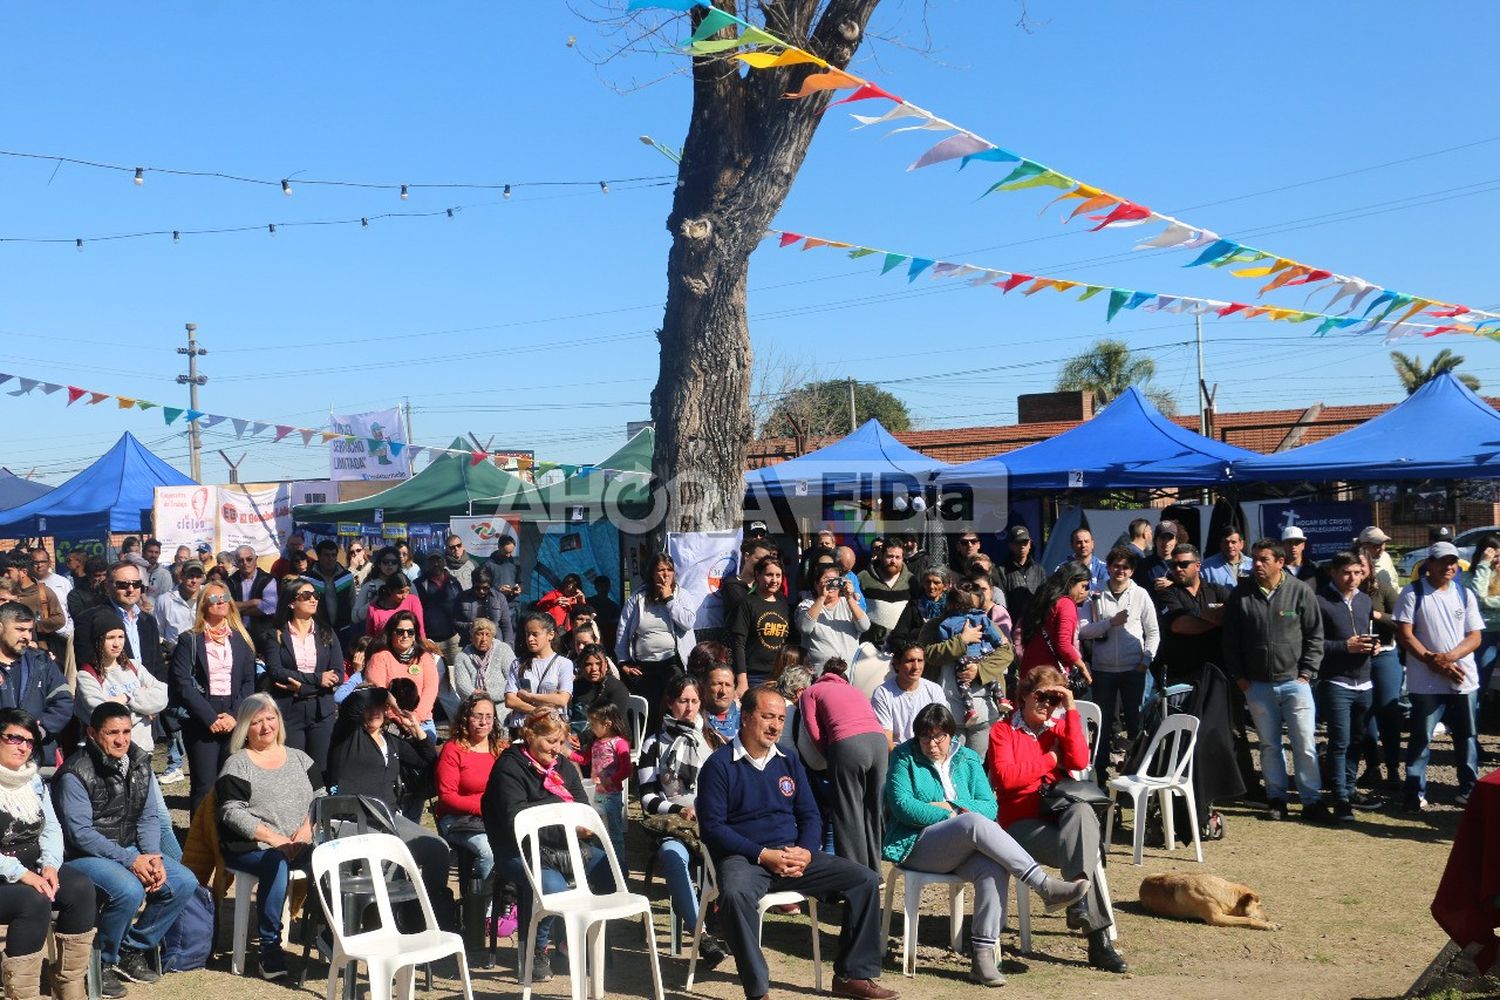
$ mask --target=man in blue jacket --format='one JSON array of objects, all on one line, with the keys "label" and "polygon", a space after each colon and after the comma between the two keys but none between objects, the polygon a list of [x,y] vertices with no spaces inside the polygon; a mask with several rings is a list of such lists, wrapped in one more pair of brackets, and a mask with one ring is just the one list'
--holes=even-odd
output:
[{"label": "man in blue jacket", "polygon": [[23,603],[12,601],[0,605],[0,707],[21,708],[36,717],[42,730],[44,743],[39,749],[41,766],[51,767],[56,765],[56,737],[73,716],[73,697],[62,672],[47,652],[34,648],[35,613]]},{"label": "man in blue jacket", "polygon": [[770,892],[795,891],[810,896],[842,895],[846,904],[832,993],[858,1000],[894,1000],[897,994],[878,985],[883,949],[878,874],[849,860],[820,852],[821,818],[800,760],[784,755],[777,747],[785,722],[785,700],[773,688],[761,686],[747,690],[741,701],[741,726],[733,743],[714,752],[700,771],[695,805],[703,841],[714,859],[720,890],[721,926],[735,959],[746,998],[759,1000],[769,993],[769,972],[759,941],[759,899]]}]

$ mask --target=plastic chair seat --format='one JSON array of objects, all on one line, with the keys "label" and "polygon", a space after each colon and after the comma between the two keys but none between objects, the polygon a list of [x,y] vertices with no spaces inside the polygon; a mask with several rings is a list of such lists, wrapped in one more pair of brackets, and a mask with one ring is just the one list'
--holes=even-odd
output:
[{"label": "plastic chair seat", "polygon": [[[258,889],[259,876],[230,867],[234,876],[233,945],[231,964],[231,973],[243,976],[245,968],[245,959],[250,931],[250,918],[253,911],[252,894]],[[306,878],[306,871],[291,868],[288,873],[288,883]],[[291,895],[288,891],[284,906],[289,907]]]},{"label": "plastic chair seat", "polygon": [[[1103,841],[1106,851],[1110,842],[1115,814],[1119,807],[1117,800],[1121,792],[1130,795],[1133,815],[1133,864],[1141,865],[1143,860],[1146,820],[1143,804],[1154,793],[1160,797],[1163,827],[1167,851],[1175,847],[1173,798],[1177,795],[1184,797],[1192,830],[1192,842],[1197,862],[1203,862],[1200,834],[1192,785],[1193,759],[1199,724],[1198,717],[1184,714],[1166,716],[1154,734],[1136,773],[1114,777],[1108,782],[1110,802]],[[1150,769],[1165,745],[1166,760],[1163,773],[1153,774]]]},{"label": "plastic chair seat", "polygon": [[965,893],[968,883],[963,877],[952,873],[929,873],[893,865],[886,878],[882,920],[885,940],[889,939],[897,877],[904,881],[904,925],[902,941],[902,974],[914,978],[921,896],[924,889],[932,885],[945,885],[949,888],[950,949],[956,952],[961,951]]},{"label": "plastic chair seat", "polygon": [[[787,890],[768,893],[760,897],[757,903],[758,916],[757,941],[762,939],[765,912],[774,907],[807,903],[812,935],[811,947],[814,973],[814,991],[822,992],[822,963],[817,899],[795,891]],[[692,934],[690,959],[685,989],[691,990],[695,979],[699,951],[709,904],[719,896],[717,871],[705,848],[699,852],[703,867],[703,877],[698,910],[698,917]]]}]

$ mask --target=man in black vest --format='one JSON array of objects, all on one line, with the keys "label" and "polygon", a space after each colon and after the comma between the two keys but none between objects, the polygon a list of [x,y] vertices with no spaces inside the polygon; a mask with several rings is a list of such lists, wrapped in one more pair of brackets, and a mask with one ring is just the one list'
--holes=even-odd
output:
[{"label": "man in black vest", "polygon": [[160,852],[162,831],[156,812],[157,792],[148,754],[132,744],[132,711],[120,702],[101,702],[91,715],[84,749],[71,757],[59,771],[53,786],[54,802],[64,837],[66,866],[90,878],[102,898],[96,942],[104,965],[100,991],[106,999],[125,996],[122,980],[147,984],[160,979],[144,955],[156,947],[195,892],[198,882],[190,870]]},{"label": "man in black vest", "polygon": [[230,575],[228,582],[237,609],[259,652],[265,646],[264,637],[273,630],[277,604],[277,583],[272,575],[258,568],[256,552],[250,546],[240,546],[235,555],[236,571]]}]

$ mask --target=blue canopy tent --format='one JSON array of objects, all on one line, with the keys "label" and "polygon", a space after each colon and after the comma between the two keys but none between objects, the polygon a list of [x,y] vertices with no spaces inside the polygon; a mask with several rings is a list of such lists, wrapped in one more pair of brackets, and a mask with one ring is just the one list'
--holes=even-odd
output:
[{"label": "blue canopy tent", "polygon": [[136,532],[142,530],[143,517],[153,509],[155,486],[194,485],[192,480],[154,455],[129,433],[124,433],[111,449],[80,473],[47,494],[10,510],[0,511],[0,537],[19,538],[49,535],[66,538],[104,538],[113,532]]},{"label": "blue canopy tent", "polygon": [[0,511],[8,510],[47,494],[53,490],[51,486],[16,476],[7,469],[0,468]]},{"label": "blue canopy tent", "polygon": [[1234,463],[1234,475],[1237,480],[1273,482],[1302,481],[1374,481],[1422,479],[1467,479],[1500,478],[1500,414],[1448,372],[1422,386],[1405,400],[1380,415],[1333,437],[1280,453],[1254,456]]},{"label": "blue canopy tent", "polygon": [[942,481],[983,486],[1003,485],[1011,490],[1118,489],[1143,489],[1172,486],[1214,486],[1228,482],[1232,463],[1254,457],[1254,453],[1201,436],[1166,419],[1136,388],[1130,388],[1091,420],[1052,438],[1006,453],[949,468],[942,476]]},{"label": "blue canopy tent", "polygon": [[747,492],[764,492],[772,496],[819,495],[821,484],[856,481],[863,476],[878,479],[908,476],[925,483],[931,474],[949,468],[948,464],[929,457],[899,442],[875,419],[871,419],[846,437],[805,455],[746,473],[745,478]]}]

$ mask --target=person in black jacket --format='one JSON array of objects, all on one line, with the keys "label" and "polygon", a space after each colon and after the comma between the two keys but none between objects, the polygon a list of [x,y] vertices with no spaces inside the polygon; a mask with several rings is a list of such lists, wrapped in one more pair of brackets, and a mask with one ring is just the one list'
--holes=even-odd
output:
[{"label": "person in black jacket", "polygon": [[[141,606],[144,584],[140,569],[132,563],[120,562],[110,566],[104,589],[105,601],[99,606],[114,612],[125,624],[127,640],[125,655],[135,663],[145,668],[154,678],[166,682],[167,666],[163,656],[158,623],[153,615],[144,612]],[[75,621],[74,650],[95,650],[95,614]]]},{"label": "person in black jacket", "polygon": [[16,600],[0,604],[0,707],[24,709],[39,722],[43,742],[34,748],[39,756],[39,765],[49,767],[57,765],[57,738],[73,717],[74,697],[61,670],[45,652],[32,648],[36,614]]},{"label": "person in black jacket", "polygon": [[386,688],[368,687],[356,689],[344,700],[328,753],[327,784],[334,794],[367,797],[387,807],[394,833],[404,841],[413,855],[441,925],[453,926],[451,897],[447,885],[451,849],[440,836],[401,815],[402,768],[430,772],[436,767],[437,751],[435,741],[409,711],[400,710]]},{"label": "person in black jacket", "polygon": [[[527,716],[521,730],[521,738],[502,753],[494,765],[481,804],[484,823],[498,867],[504,878],[517,887],[519,927],[529,928],[533,896],[515,833],[515,816],[528,807],[549,803],[576,802],[587,804],[588,798],[577,769],[567,757],[568,728],[561,716],[549,709],[538,709]],[[556,826],[540,832],[542,867],[539,878],[546,892],[563,891],[575,880],[573,872],[561,870],[559,866],[571,866],[566,851],[566,834]],[[603,850],[581,839],[585,876],[597,892],[607,892],[612,878]],[[532,981],[545,981],[553,976],[549,943],[553,921],[548,919],[538,927],[531,964]]]},{"label": "person in black jacket", "polygon": [[266,651],[266,673],[270,681],[270,690],[284,716],[286,745],[305,752],[322,771],[327,765],[329,745],[337,711],[332,692],[343,682],[343,652],[336,633],[323,612],[321,595],[317,587],[306,579],[286,577],[281,584],[274,636]]},{"label": "person in black jacket", "polygon": [[183,728],[190,773],[190,803],[193,811],[213,787],[230,752],[229,743],[240,705],[255,689],[255,655],[247,630],[234,610],[232,594],[224,583],[211,582],[200,593],[193,628],[181,634],[174,649],[168,682],[170,705],[185,710],[186,718]]},{"label": "person in black jacket", "polygon": [[1323,624],[1323,659],[1319,669],[1317,689],[1317,715],[1326,725],[1327,738],[1321,762],[1323,789],[1334,800],[1333,815],[1336,822],[1353,822],[1353,807],[1378,808],[1384,802],[1355,787],[1368,714],[1373,702],[1371,659],[1378,646],[1372,628],[1373,601],[1359,587],[1364,570],[1359,557],[1349,550],[1334,554],[1329,564],[1330,579],[1317,593]]}]

